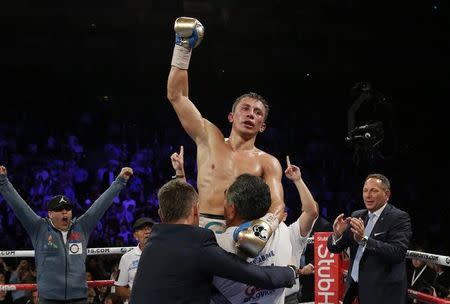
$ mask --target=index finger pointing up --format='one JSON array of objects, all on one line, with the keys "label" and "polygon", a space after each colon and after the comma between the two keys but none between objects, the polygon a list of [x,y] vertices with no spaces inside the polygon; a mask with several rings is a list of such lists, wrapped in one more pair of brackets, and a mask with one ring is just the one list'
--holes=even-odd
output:
[{"label": "index finger pointing up", "polygon": [[286,157],[287,167],[290,167],[291,165],[290,160],[288,154]]}]

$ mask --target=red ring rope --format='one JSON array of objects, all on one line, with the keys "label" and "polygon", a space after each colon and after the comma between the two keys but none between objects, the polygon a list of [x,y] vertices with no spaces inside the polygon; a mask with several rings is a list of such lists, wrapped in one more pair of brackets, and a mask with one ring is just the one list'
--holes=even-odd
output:
[{"label": "red ring rope", "polygon": [[[18,290],[25,291],[32,291],[37,289],[37,284],[0,284],[0,291],[20,291]],[[113,286],[114,284],[114,280],[97,280],[95,281],[87,281],[88,287],[94,287]]]}]

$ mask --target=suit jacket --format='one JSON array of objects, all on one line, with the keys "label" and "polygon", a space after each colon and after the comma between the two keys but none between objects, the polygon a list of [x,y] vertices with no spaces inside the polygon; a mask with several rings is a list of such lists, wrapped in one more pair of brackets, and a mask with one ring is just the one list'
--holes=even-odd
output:
[{"label": "suit jacket", "polygon": [[[305,302],[314,301],[314,273],[309,275],[300,275],[299,279],[301,284],[301,291],[299,294],[299,298],[300,302]],[[315,222],[311,230],[310,237],[312,237],[315,232],[326,232],[333,231],[332,224],[325,219],[319,216]],[[314,265],[314,244],[308,244],[306,248],[304,253],[305,259],[305,265],[311,264]]]},{"label": "suit jacket", "polygon": [[444,266],[444,270],[445,271],[440,274],[436,274],[435,278],[432,285],[435,289],[438,297],[444,298],[448,296],[449,295],[450,281],[450,271],[445,268]]},{"label": "suit jacket", "polygon": [[[410,218],[407,213],[388,204],[382,212],[373,229],[370,235],[360,262],[358,289],[360,304],[376,304],[380,303],[389,304],[402,304],[406,302],[407,288],[405,255],[412,235]],[[331,252],[336,253],[341,252],[348,247],[350,247],[350,258],[349,274],[346,281],[349,288],[353,281],[350,274],[352,268],[354,259],[359,245],[354,239],[350,227],[343,234],[341,239],[334,243],[331,235],[328,240],[328,248]],[[367,224],[368,218],[368,209],[355,211],[351,217],[361,217]]]},{"label": "suit jacket", "polygon": [[275,266],[261,267],[250,264],[233,254],[227,252],[219,247],[214,234],[211,230],[187,225],[173,224],[158,224],[153,226],[151,235],[142,253],[131,293],[130,304],[170,304],[183,303],[210,304],[213,275],[215,275],[264,288],[270,288],[291,287],[295,282],[294,271],[289,267],[281,267]]}]

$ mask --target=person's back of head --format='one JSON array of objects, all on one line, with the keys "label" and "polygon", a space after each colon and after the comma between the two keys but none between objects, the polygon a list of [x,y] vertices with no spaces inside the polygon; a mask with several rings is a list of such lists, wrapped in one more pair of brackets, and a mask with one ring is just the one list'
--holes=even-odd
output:
[{"label": "person's back of head", "polygon": [[121,297],[119,296],[115,293],[111,293],[105,298],[104,303],[107,304],[122,304],[124,303]]},{"label": "person's back of head", "polygon": [[267,213],[271,205],[271,198],[270,189],[263,179],[260,177],[247,174],[242,174],[236,178],[236,179],[226,191],[226,199],[228,205],[233,204],[235,209],[236,215],[242,220],[252,220],[260,218]]},{"label": "person's back of head", "polygon": [[183,181],[176,179],[174,179],[163,185],[158,192],[159,208],[158,212],[162,222],[165,223],[176,223],[184,220],[188,220],[192,215],[194,220],[189,222],[189,224],[198,225],[198,195],[195,189],[189,184]]}]

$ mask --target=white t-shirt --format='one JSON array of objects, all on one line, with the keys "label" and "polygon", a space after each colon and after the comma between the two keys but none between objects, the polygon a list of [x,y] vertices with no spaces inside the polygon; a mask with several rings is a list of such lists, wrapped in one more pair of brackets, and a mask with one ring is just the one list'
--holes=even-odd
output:
[{"label": "white t-shirt", "polygon": [[121,257],[119,265],[119,275],[115,283],[116,286],[129,286],[131,290],[133,284],[137,269],[140,257],[142,252],[138,246],[130,251],[126,253]]},{"label": "white t-shirt", "polygon": [[[300,236],[299,219],[288,227],[282,222],[271,236],[266,245],[259,255],[255,259],[249,258],[246,262],[261,266],[268,266],[273,265],[277,266],[298,265],[301,253],[306,245],[307,237]],[[233,304],[243,303],[276,304],[283,304],[285,296],[285,288],[271,289],[262,289],[242,283],[218,277],[214,277],[213,283],[220,292]],[[236,253],[235,243],[233,239],[233,232],[238,227],[229,227],[223,234],[216,234],[217,242],[221,247],[229,252]]]},{"label": "white t-shirt", "polygon": [[[291,240],[291,244],[293,244],[292,261],[291,265],[295,265],[299,269],[300,265],[301,256],[307,245],[307,240],[311,232],[311,229],[304,238],[300,235],[299,218],[297,221],[289,226],[289,229],[295,229],[298,234],[298,237],[293,233],[290,234]],[[299,291],[300,287],[299,279],[296,279],[296,283],[293,287],[285,289],[285,296],[288,296]],[[314,225],[314,221],[311,227]],[[298,246],[294,246],[295,243]],[[295,228],[291,227],[295,226]]]}]

